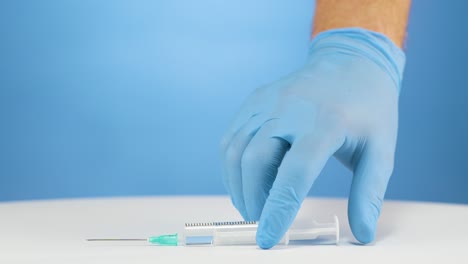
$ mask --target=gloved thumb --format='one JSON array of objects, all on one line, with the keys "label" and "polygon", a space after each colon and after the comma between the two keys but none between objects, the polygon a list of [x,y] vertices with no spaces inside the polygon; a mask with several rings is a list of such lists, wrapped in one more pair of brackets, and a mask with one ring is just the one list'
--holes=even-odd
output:
[{"label": "gloved thumb", "polygon": [[350,226],[354,236],[359,242],[366,244],[372,242],[375,237],[376,227],[388,182],[393,170],[393,164],[394,152],[392,148],[385,148],[380,146],[369,144],[363,151],[359,159],[355,168],[348,204],[348,217]]}]

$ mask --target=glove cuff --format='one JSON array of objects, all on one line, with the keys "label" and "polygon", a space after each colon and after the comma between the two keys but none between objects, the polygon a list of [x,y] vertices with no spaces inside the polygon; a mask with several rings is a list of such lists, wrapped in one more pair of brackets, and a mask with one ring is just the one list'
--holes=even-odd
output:
[{"label": "glove cuff", "polygon": [[363,56],[371,60],[386,72],[387,72],[394,82],[399,94],[401,86],[406,57],[403,51],[391,41],[388,37],[383,34],[365,29],[361,28],[345,28],[329,30],[320,33],[311,41],[309,49],[309,56],[314,57],[313,53],[326,48],[338,48],[342,50]]}]

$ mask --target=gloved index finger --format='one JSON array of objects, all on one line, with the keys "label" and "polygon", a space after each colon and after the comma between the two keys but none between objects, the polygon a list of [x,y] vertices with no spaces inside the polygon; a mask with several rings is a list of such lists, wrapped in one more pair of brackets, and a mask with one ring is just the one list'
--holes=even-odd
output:
[{"label": "gloved index finger", "polygon": [[303,201],[315,180],[322,170],[328,160],[339,148],[343,142],[342,138],[334,137],[324,137],[323,134],[315,134],[315,135],[298,139],[295,140],[289,151],[285,156],[278,172],[277,178],[273,184],[261,215],[259,226],[257,233],[257,244],[262,248],[267,249],[272,247],[278,243],[284,235],[294,220]]}]

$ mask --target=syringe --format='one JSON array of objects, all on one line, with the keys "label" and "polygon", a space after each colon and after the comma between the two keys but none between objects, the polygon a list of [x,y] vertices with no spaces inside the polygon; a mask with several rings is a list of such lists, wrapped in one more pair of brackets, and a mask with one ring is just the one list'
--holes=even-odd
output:
[{"label": "syringe", "polygon": [[[256,244],[256,233],[258,226],[258,222],[252,221],[236,221],[234,222],[221,222],[199,223],[186,223],[183,234],[173,234],[156,236],[152,236],[148,238],[99,238],[87,239],[87,241],[146,241],[151,244],[166,246],[181,246],[208,245],[217,246],[240,245],[252,245]],[[289,229],[278,244],[283,245],[287,245],[293,241],[303,241],[305,242],[322,238],[329,243],[337,244],[339,240],[339,221],[337,216],[334,216],[334,221],[327,223],[319,223],[313,220],[308,228],[302,229]]]}]

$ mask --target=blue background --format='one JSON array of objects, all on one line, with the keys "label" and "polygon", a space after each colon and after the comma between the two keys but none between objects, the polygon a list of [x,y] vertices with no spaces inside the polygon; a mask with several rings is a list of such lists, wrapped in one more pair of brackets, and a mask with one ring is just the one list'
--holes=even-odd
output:
[{"label": "blue background", "polygon": [[[300,67],[305,58],[314,7],[313,1],[251,1],[247,0],[227,1],[206,0],[200,1],[136,1],[54,0],[32,1],[0,1],[0,200],[12,200],[96,196],[190,194],[225,194],[221,179],[218,143],[229,122],[247,95],[258,86],[272,81]],[[468,58],[467,1],[432,1],[413,2],[407,41],[407,64],[400,102],[400,126],[395,169],[386,198],[468,203],[468,161],[467,157],[468,113]],[[332,159],[310,192],[317,196],[347,196],[352,174]]]}]

